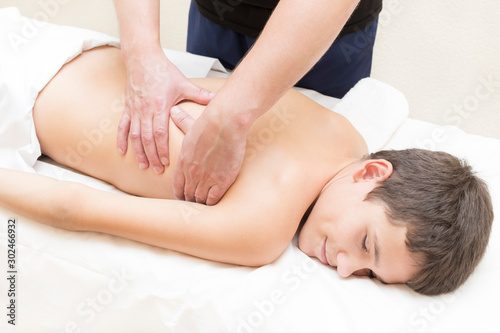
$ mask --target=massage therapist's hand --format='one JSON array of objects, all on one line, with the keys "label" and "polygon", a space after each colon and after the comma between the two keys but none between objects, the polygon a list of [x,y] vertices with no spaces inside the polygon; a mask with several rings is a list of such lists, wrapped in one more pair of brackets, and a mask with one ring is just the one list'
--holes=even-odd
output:
[{"label": "massage therapist's hand", "polygon": [[156,173],[160,175],[164,170],[164,166],[169,164],[169,147],[168,143],[169,131],[169,119],[171,107],[180,101],[189,99],[201,104],[206,104],[210,101],[212,93],[197,86],[187,79],[166,57],[160,47],[134,53],[133,57],[128,57],[125,63],[127,70],[127,80],[124,112],[119,124],[117,141],[119,152],[125,154],[128,147],[128,136],[140,168],[145,170],[151,165]]},{"label": "massage therapist's hand", "polygon": [[184,200],[211,205],[215,205],[222,197],[235,180],[241,167],[245,151],[247,130],[246,126],[240,125],[226,113],[219,112],[210,104],[196,121],[178,106],[173,108],[171,117],[174,122],[186,135],[184,139],[174,175],[174,193],[177,199]]}]

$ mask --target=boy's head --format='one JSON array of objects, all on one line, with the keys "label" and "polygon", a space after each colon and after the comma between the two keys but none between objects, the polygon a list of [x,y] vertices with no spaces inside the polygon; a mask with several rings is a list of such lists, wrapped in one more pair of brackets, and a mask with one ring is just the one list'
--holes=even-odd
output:
[{"label": "boy's head", "polygon": [[493,217],[491,201],[485,184],[473,174],[469,166],[449,154],[415,149],[399,151],[382,151],[372,154],[361,160],[346,163],[324,187],[309,213],[299,235],[299,248],[307,254],[318,258],[324,263],[335,267],[342,277],[353,275],[372,275],[388,283],[405,283],[418,292],[429,295],[434,295],[452,291],[462,284],[474,270],[485,251],[491,228]]},{"label": "boy's head", "polygon": [[381,151],[370,155],[368,159],[385,159],[393,165],[392,175],[376,187],[367,195],[366,200],[382,202],[386,207],[386,214],[392,223],[407,226],[406,243],[409,250],[416,255],[419,272],[406,283],[414,290],[425,295],[435,295],[450,292],[458,288],[472,273],[485,252],[491,229],[493,218],[493,210],[488,190],[484,182],[476,176],[466,163],[449,154],[418,149],[410,149],[401,151]]}]

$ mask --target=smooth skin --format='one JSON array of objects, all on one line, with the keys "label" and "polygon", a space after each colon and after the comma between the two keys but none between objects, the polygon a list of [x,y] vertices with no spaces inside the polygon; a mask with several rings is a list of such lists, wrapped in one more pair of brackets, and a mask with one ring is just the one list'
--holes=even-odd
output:
[{"label": "smooth skin", "polygon": [[[124,102],[123,88],[126,84],[125,68],[118,48],[102,47],[84,53],[64,66],[39,95],[34,108],[35,125],[43,153],[60,163],[110,183],[133,196],[100,191],[81,184],[56,180],[38,175],[9,170],[0,170],[0,204],[40,222],[69,230],[102,232],[216,261],[256,267],[272,262],[285,250],[304,218],[305,223],[299,235],[299,246],[305,253],[337,268],[341,276],[374,274],[388,283],[406,282],[415,272],[413,261],[405,245],[406,228],[389,224],[382,205],[363,200],[368,192],[392,173],[392,165],[384,160],[359,160],[368,150],[361,136],[345,118],[319,105],[296,91],[290,91],[267,113],[259,118],[249,130],[245,159],[237,179],[217,205],[211,206],[176,200],[172,191],[173,173],[184,135],[206,107],[192,102],[182,102],[170,121],[170,144],[171,163],[160,176],[150,169],[138,170],[133,152],[122,155],[116,151],[115,140]],[[227,81],[218,79],[201,79],[194,82],[208,90],[218,91]]]},{"label": "smooth skin", "polygon": [[[322,0],[281,0],[274,11],[256,43],[237,67],[228,82],[210,102],[205,111],[191,127],[184,140],[174,176],[174,193],[176,198],[212,205],[218,202],[236,178],[244,160],[247,138],[254,122],[265,113],[297,82],[305,75],[329,48],[356,7],[360,0],[342,0],[338,1]],[[158,161],[168,159],[165,138],[169,133],[155,119],[166,119],[175,99],[164,102],[164,96],[172,96],[171,89],[186,86],[185,79],[177,75],[172,80],[172,84],[161,86],[153,92],[141,94],[127,88],[126,111],[121,121],[118,136],[118,148],[125,152],[128,132],[127,121],[131,119],[130,131],[132,147],[137,157],[138,163],[144,167],[149,164],[160,173],[164,168]],[[151,60],[147,58],[148,51],[157,54],[161,51],[159,44],[158,0],[139,1],[127,0],[115,0],[120,26],[124,57],[129,76],[141,77],[141,66],[130,65],[128,59],[135,58],[140,60],[144,68],[170,68],[170,64],[164,59]],[[133,100],[139,100],[138,105],[147,106],[139,109],[134,106]],[[200,95],[206,96],[206,92],[200,90]]]}]

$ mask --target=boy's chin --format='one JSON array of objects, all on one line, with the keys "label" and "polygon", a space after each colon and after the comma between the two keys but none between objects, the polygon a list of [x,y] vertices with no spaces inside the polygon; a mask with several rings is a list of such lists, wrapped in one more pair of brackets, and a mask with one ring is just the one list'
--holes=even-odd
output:
[{"label": "boy's chin", "polygon": [[299,249],[300,250],[306,254],[311,257],[312,255],[314,258],[314,253],[309,249],[307,239],[306,241],[305,236],[302,230],[301,231],[298,236],[297,240],[298,244],[297,245]]}]

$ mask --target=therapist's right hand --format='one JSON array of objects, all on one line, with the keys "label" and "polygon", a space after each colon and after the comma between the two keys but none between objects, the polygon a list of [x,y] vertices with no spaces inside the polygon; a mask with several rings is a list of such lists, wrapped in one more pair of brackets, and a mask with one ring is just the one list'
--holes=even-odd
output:
[{"label": "therapist's right hand", "polygon": [[128,137],[139,166],[143,170],[151,166],[158,175],[164,172],[164,166],[169,165],[169,146],[168,142],[170,109],[176,104],[183,100],[191,100],[200,104],[207,105],[213,95],[210,91],[204,89],[194,84],[185,77],[176,66],[169,61],[160,47],[135,53],[124,60],[127,71],[127,79],[125,95],[125,107],[118,127],[117,144],[120,154],[126,154],[128,147]]}]

